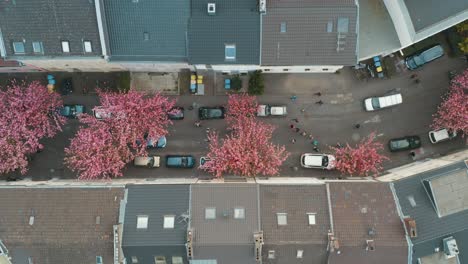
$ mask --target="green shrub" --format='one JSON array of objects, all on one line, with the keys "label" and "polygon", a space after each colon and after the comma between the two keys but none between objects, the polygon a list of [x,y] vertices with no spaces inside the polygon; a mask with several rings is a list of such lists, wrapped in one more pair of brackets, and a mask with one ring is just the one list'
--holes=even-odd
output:
[{"label": "green shrub", "polygon": [[261,71],[259,70],[252,72],[249,75],[249,81],[248,94],[251,95],[260,95],[264,93],[264,79]]}]

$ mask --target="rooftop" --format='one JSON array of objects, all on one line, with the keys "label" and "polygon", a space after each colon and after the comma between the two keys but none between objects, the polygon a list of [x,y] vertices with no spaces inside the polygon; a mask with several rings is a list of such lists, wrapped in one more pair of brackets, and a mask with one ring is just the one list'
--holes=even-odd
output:
[{"label": "rooftop", "polygon": [[186,241],[186,235],[189,218],[189,206],[190,186],[185,184],[173,185],[130,185],[127,187],[128,191],[127,202],[125,209],[125,217],[123,229],[123,238],[122,243],[123,247],[130,246],[155,246],[184,245]]},{"label": "rooftop", "polygon": [[29,258],[36,263],[68,263],[72,264],[95,263],[96,257],[101,256],[106,264],[113,259],[113,225],[117,223],[119,203],[123,196],[124,188],[0,188],[0,201],[15,201],[2,203],[0,222],[0,237],[7,248],[14,263],[28,263]]},{"label": "rooftop", "polygon": [[187,30],[190,13],[190,2],[182,0],[135,1],[125,1],[103,0],[105,19],[107,22],[107,26],[110,50],[112,60],[145,61],[176,61],[178,62],[187,60]]},{"label": "rooftop", "polygon": [[409,13],[413,25],[416,32],[420,31],[437,23],[448,18],[459,14],[468,9],[468,1],[464,0],[444,0],[443,4],[440,4],[440,1],[436,0],[403,0]]},{"label": "rooftop", "polygon": [[262,18],[262,52],[261,65],[355,65],[357,61],[357,16],[358,9],[354,1],[344,0],[325,1],[321,0],[295,0],[291,1],[271,0],[267,2],[267,13]]},{"label": "rooftop", "polygon": [[[58,0],[24,0],[20,1],[2,1],[0,4],[0,19],[1,31],[5,44],[7,56],[98,56],[102,53],[101,49],[94,1]],[[68,41],[69,52],[63,52],[62,41]],[[89,46],[90,50],[85,51],[85,41],[89,41]],[[14,42],[19,43],[14,48]]]},{"label": "rooftop", "polygon": [[[191,13],[188,37],[189,61],[193,64],[259,64],[260,34],[260,16],[257,5],[257,1],[253,0],[239,0],[235,1],[227,0],[191,0]],[[215,3],[214,13],[208,15],[208,3]]]},{"label": "rooftop", "polygon": [[415,220],[417,228],[417,237],[411,238],[413,245],[413,263],[417,263],[417,259],[430,255],[435,253],[436,248],[443,249],[442,239],[452,236],[455,238],[460,249],[459,257],[463,260],[468,250],[468,210],[459,211],[442,217],[439,217],[424,186],[423,182],[440,177],[446,177],[450,178],[457,175],[462,171],[467,174],[467,167],[465,162],[461,161],[456,163],[397,181],[392,184],[402,212],[403,216]]},{"label": "rooftop", "polygon": [[[330,254],[330,263],[376,263],[377,261],[382,264],[403,263],[407,260],[407,244],[405,238],[405,234],[394,200],[391,190],[388,183],[362,182],[344,182],[342,183],[330,183],[331,202],[333,211],[334,229],[334,233],[335,237],[339,243],[339,248],[335,249],[335,253]],[[339,250],[340,254],[336,254]]]}]

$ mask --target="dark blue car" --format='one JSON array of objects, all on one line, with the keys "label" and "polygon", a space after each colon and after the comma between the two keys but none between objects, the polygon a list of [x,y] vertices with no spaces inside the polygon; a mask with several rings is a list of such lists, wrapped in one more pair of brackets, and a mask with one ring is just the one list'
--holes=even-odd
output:
[{"label": "dark blue car", "polygon": [[59,111],[60,115],[70,118],[77,118],[79,115],[84,113],[85,112],[85,108],[83,105],[79,104],[76,104],[72,105],[64,105]]}]

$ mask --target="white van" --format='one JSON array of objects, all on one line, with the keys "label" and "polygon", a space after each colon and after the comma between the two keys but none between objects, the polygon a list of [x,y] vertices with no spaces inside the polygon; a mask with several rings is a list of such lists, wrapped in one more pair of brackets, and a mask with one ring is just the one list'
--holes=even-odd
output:
[{"label": "white van", "polygon": [[375,97],[365,98],[364,103],[366,111],[372,111],[397,105],[402,103],[402,95],[400,94],[393,94],[391,95],[379,97]]},{"label": "white van", "polygon": [[333,155],[323,154],[306,153],[301,156],[301,166],[305,168],[314,168],[332,170],[335,166],[335,158]]},{"label": "white van", "polygon": [[438,130],[432,131],[429,132],[429,136],[430,142],[434,144],[439,142],[444,141],[455,138],[457,135],[457,133],[455,132],[448,131],[447,129],[443,128]]},{"label": "white van", "polygon": [[160,156],[149,156],[145,157],[139,156],[135,158],[134,162],[134,166],[139,167],[144,167],[155,168],[160,167]]},{"label": "white van", "polygon": [[269,105],[259,105],[257,111],[257,116],[263,117],[268,116],[286,116],[287,114],[287,107],[284,105],[273,106]]}]

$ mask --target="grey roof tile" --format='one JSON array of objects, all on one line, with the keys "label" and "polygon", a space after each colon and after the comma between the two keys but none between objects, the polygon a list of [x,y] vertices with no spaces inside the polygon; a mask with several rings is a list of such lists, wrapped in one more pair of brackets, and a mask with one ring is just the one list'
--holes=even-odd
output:
[{"label": "grey roof tile", "polygon": [[[357,7],[353,1],[345,0],[324,1],[314,0],[304,0],[288,1],[272,0],[267,3],[267,13],[262,18],[262,47],[261,64],[265,66],[316,65],[354,65],[357,61]],[[337,25],[340,18],[349,18],[348,32],[338,34]],[[280,23],[286,23],[286,32],[280,32]],[[328,23],[332,23],[331,32],[327,32]]]},{"label": "grey roof tile", "polygon": [[[187,57],[187,27],[190,14],[190,2],[187,0],[162,0],[154,1],[142,0],[134,2],[130,0],[104,0],[105,17],[107,22],[111,59],[112,60],[149,61],[186,61]],[[148,39],[145,41],[144,32],[148,33]]]},{"label": "grey roof tile", "polygon": [[[0,25],[8,56],[14,56],[12,42],[17,41],[25,41],[25,56],[42,56],[33,53],[32,42],[38,41],[43,42],[44,51],[43,55],[50,56],[98,56],[102,53],[101,49],[94,2],[85,0],[23,0],[21,1],[3,1],[0,4]],[[66,54],[62,53],[61,40],[68,40],[70,43],[70,53]],[[92,47],[92,53],[84,53],[83,41],[84,40],[91,41]]]},{"label": "grey roof tile", "polygon": [[[227,0],[191,0],[191,15],[189,27],[189,61],[193,64],[259,64],[260,42],[260,15],[258,11],[257,2],[250,0],[239,0],[235,1]],[[232,61],[226,61],[225,56],[225,44],[236,44],[236,60]],[[208,15],[207,10],[207,3],[216,3],[216,15]]]},{"label": "grey roof tile", "polygon": [[[467,232],[468,228],[468,210],[455,213],[442,217],[438,216],[423,185],[423,180],[459,172],[461,170],[467,171],[467,165],[462,161],[453,164],[409,177],[392,183],[396,195],[398,199],[398,205],[401,207],[402,213],[405,217],[410,217],[416,221],[417,231],[417,238],[411,238],[413,246],[413,263],[417,263],[419,257],[425,256],[433,253],[435,248],[442,244],[442,239],[452,235],[456,237],[459,247],[464,247],[465,251],[460,250],[460,258],[467,258],[468,246]],[[414,203],[409,201],[414,199]]]},{"label": "grey roof tile", "polygon": [[[3,202],[0,215],[0,237],[10,252],[14,263],[27,263],[30,256],[35,263],[63,263],[72,264],[95,263],[97,256],[102,256],[104,263],[113,263],[113,225],[117,224],[118,218],[119,203],[123,196],[124,188],[0,188],[0,201],[10,201]],[[31,215],[35,215],[33,225],[29,224]],[[100,224],[96,224],[96,216],[100,216]]]}]

